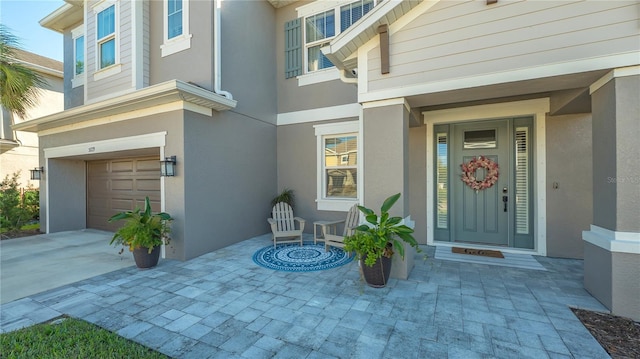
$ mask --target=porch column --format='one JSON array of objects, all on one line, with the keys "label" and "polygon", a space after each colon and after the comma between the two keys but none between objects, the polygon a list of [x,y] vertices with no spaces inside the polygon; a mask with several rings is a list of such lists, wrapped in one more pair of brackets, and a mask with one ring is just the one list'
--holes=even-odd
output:
[{"label": "porch column", "polygon": [[640,103],[640,65],[635,67],[616,69],[591,86],[593,139],[593,223],[589,231],[583,232],[584,248],[584,287],[615,314],[640,321],[640,169],[637,162],[640,157]]},{"label": "porch column", "polygon": [[[378,213],[382,204],[386,198],[399,192],[403,194],[390,211],[390,215],[405,217],[409,215],[409,145],[408,141],[410,112],[404,98],[362,104],[363,106],[363,135],[364,179],[364,205]],[[414,265],[414,259],[415,251],[412,247],[405,245],[405,257],[403,261],[396,251],[392,263],[391,278],[407,279]]]}]

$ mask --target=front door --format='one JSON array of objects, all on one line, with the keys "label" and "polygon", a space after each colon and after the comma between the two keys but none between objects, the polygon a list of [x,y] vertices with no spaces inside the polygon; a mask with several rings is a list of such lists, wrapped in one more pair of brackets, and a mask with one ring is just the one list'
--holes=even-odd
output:
[{"label": "front door", "polygon": [[[452,184],[453,224],[453,241],[458,242],[465,242],[504,246],[509,245],[509,210],[510,158],[511,148],[509,120],[498,120],[481,122],[470,124],[452,124],[452,156],[453,162],[451,169],[454,180]],[[470,175],[474,175],[476,183],[471,182],[466,183],[461,180],[463,173],[460,164],[473,165],[473,160],[476,164],[475,174],[471,169],[466,172]],[[494,163],[498,165],[497,174],[497,180],[491,180],[489,175],[496,174],[490,168]]]}]

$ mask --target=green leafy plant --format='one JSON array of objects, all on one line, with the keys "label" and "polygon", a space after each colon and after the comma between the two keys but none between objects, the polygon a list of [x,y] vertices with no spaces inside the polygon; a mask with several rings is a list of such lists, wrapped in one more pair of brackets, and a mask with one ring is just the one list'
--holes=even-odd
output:
[{"label": "green leafy plant", "polygon": [[20,170],[10,176],[6,175],[4,179],[0,184],[0,227],[10,231],[19,231],[25,224],[39,215],[39,198],[38,191],[30,187],[25,192],[24,197],[21,193],[20,186],[18,179],[20,175]]},{"label": "green leafy plant", "polygon": [[295,197],[293,189],[285,188],[281,193],[274,198],[273,198],[271,203],[273,207],[274,206],[278,203],[280,202],[284,202],[288,204],[293,208],[294,208]]},{"label": "green leafy plant", "polygon": [[109,222],[124,220],[125,224],[115,232],[110,244],[128,246],[131,252],[136,248],[148,248],[148,252],[151,253],[154,247],[164,244],[169,244],[170,222],[173,220],[169,214],[164,212],[152,213],[149,197],[145,197],[145,210],[137,208],[135,210],[118,213],[110,218]]},{"label": "green leafy plant", "polygon": [[363,206],[358,206],[359,209],[365,216],[367,223],[356,227],[354,234],[345,238],[345,251],[355,251],[359,259],[365,258],[365,264],[369,266],[373,266],[377,260],[383,256],[390,258],[393,254],[393,248],[397,249],[402,258],[404,258],[404,248],[399,239],[413,247],[416,248],[417,252],[421,252],[417,242],[412,234],[415,231],[402,223],[402,217],[390,217],[389,211],[402,194],[398,193],[387,198],[383,203],[380,210],[380,215],[378,215],[372,210]]}]

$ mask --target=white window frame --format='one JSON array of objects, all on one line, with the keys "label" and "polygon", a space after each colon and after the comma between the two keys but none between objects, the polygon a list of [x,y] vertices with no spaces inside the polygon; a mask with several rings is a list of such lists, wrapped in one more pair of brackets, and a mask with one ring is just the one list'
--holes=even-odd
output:
[{"label": "white window frame", "polygon": [[[121,72],[120,55],[120,28],[119,24],[120,20],[120,4],[119,0],[106,0],[97,4],[93,7],[95,30],[95,65],[96,71],[93,76],[94,76],[94,82]],[[114,32],[102,38],[98,39],[98,14],[112,6],[114,6]],[[115,60],[114,64],[108,66],[103,68],[100,67],[100,45],[110,40],[114,39]],[[85,43],[87,39],[85,36]]]},{"label": "white window frame", "polygon": [[[338,1],[317,1],[297,8],[298,17],[302,18],[302,38],[304,42],[303,67],[303,74],[297,77],[299,86],[303,86],[323,82],[340,79],[339,71],[334,66],[312,71],[308,71],[308,54],[309,48],[323,43],[327,43],[331,41],[340,34],[341,14],[340,8],[345,5],[357,2],[353,0],[342,0]],[[334,10],[334,36],[325,38],[324,39],[308,43],[306,41],[306,21],[308,17],[323,13],[330,10]],[[382,0],[373,0],[375,7]]]},{"label": "white window frame", "polygon": [[168,36],[168,25],[169,21],[168,19],[169,15],[168,10],[168,0],[163,0],[163,44],[160,46],[161,50],[161,56],[164,57],[190,48],[192,35],[189,29],[189,10],[190,0],[182,0],[182,34],[169,39]]},{"label": "white window frame", "polygon": [[[361,138],[359,130],[360,126],[358,121],[343,122],[317,125],[314,126],[317,143],[317,190],[316,201],[318,210],[333,211],[348,211],[354,204],[358,204],[362,194],[361,182],[362,170],[362,156],[360,155],[361,147]],[[341,136],[356,136],[358,143],[358,157],[356,166],[358,175],[358,179],[356,183],[357,189],[357,194],[356,198],[327,198],[325,195],[326,182],[324,158],[324,138],[337,137]]]},{"label": "white window frame", "polygon": [[[86,61],[86,39],[84,29],[84,24],[75,28],[71,31],[73,47],[73,76],[71,80],[72,88],[84,85],[85,81],[85,74],[87,70]],[[83,37],[83,52],[84,56],[83,58],[84,66],[83,71],[80,75],[76,73],[76,67],[77,49],[76,42],[79,37]]]}]

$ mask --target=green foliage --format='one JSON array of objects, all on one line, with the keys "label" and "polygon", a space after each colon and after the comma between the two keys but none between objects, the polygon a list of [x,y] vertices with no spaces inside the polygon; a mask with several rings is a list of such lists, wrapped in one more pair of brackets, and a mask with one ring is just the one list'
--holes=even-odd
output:
[{"label": "green foliage", "polygon": [[46,323],[40,324],[7,333],[0,334],[0,358],[102,358],[106,359],[133,358],[149,359],[154,358],[169,358],[164,355],[92,324],[74,318],[65,318]]},{"label": "green foliage", "polygon": [[284,202],[288,204],[292,207],[292,210],[294,207],[295,197],[293,189],[285,188],[279,195],[272,199],[272,203],[271,201],[272,206],[280,202]]},{"label": "green foliage", "polygon": [[152,213],[149,198],[146,197],[144,210],[137,208],[135,210],[118,213],[110,218],[109,222],[124,220],[125,224],[115,232],[110,244],[128,246],[131,251],[136,248],[147,248],[150,254],[154,247],[164,244],[169,244],[170,222],[173,220],[170,215],[164,212]]},{"label": "green foliage", "polygon": [[18,231],[29,221],[39,216],[39,192],[31,187],[25,192],[24,196],[21,195],[20,186],[18,179],[20,175],[20,170],[10,176],[6,175],[4,179],[0,184],[0,227],[7,229],[9,231]]},{"label": "green foliage", "polygon": [[9,111],[24,117],[27,109],[37,105],[37,99],[40,93],[40,88],[46,87],[46,82],[44,78],[35,71],[17,61],[17,55],[20,48],[20,42],[18,38],[10,32],[8,28],[0,23],[0,103]]},{"label": "green foliage", "polygon": [[414,230],[403,224],[400,224],[402,217],[390,217],[388,212],[401,196],[400,192],[398,194],[391,196],[385,200],[378,215],[372,210],[363,206],[358,206],[359,210],[363,213],[368,224],[364,224],[357,227],[354,234],[345,238],[344,242],[346,251],[355,251],[359,259],[366,255],[365,264],[372,267],[381,256],[390,257],[394,254],[390,244],[397,249],[402,258],[404,258],[404,248],[398,239],[403,241],[416,248],[417,252],[421,252],[417,242],[412,234]]}]

